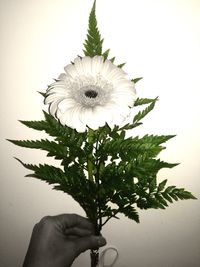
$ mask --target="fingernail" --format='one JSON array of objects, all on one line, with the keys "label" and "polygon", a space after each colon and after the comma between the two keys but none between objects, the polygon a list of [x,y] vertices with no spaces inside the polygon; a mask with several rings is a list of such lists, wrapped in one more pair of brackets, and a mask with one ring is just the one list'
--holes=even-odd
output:
[{"label": "fingernail", "polygon": [[98,245],[99,247],[102,246],[106,245],[106,239],[104,237],[100,236],[96,237],[98,238],[97,243],[98,241]]}]

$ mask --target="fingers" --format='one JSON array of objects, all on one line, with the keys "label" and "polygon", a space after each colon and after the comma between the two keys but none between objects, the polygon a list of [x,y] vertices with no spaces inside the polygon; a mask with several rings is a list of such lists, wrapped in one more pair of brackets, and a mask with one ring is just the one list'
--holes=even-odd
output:
[{"label": "fingers", "polygon": [[94,236],[90,236],[79,238],[80,239],[76,240],[76,244],[77,254],[78,255],[83,252],[89,249],[98,249],[98,248],[103,246],[106,245],[106,241],[104,237],[100,236],[96,236],[92,235]]},{"label": "fingers", "polygon": [[90,230],[77,227],[72,227],[74,228],[69,228],[65,229],[64,233],[69,236],[71,235],[72,236],[77,236],[82,237],[90,235],[94,232]]},{"label": "fingers", "polygon": [[54,215],[55,221],[56,219],[57,224],[61,226],[64,232],[67,230],[65,229],[76,227],[83,229],[86,229],[94,233],[94,227],[92,223],[86,218],[83,217],[76,214],[63,214],[55,216]]}]

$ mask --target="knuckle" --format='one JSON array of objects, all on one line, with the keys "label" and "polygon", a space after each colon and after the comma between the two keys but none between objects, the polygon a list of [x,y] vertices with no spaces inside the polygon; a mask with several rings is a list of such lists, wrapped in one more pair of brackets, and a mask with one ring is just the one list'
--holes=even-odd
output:
[{"label": "knuckle", "polygon": [[79,216],[75,213],[71,213],[71,216],[75,219],[79,218],[77,217]]},{"label": "knuckle", "polygon": [[36,223],[33,228],[33,232],[36,232],[38,228],[39,223]]},{"label": "knuckle", "polygon": [[75,226],[77,222],[79,217],[77,214],[74,213],[70,214],[71,218],[71,220],[74,222]]},{"label": "knuckle", "polygon": [[93,248],[97,248],[98,246],[98,240],[96,236],[92,236],[90,240],[91,240],[91,247]]},{"label": "knuckle", "polygon": [[39,224],[42,225],[46,225],[47,224],[48,225],[52,223],[52,216],[45,216],[40,220]]}]

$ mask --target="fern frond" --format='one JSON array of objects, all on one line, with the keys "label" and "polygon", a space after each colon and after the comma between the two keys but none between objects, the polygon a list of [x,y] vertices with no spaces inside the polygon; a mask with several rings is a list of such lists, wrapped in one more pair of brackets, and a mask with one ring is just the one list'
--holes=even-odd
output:
[{"label": "fern frond", "polygon": [[144,105],[145,104],[149,104],[155,102],[155,99],[141,98],[137,98],[134,104],[134,106]]},{"label": "fern frond", "polygon": [[[88,56],[93,57],[96,55],[102,55],[102,48],[103,40],[98,29],[96,15],[96,0],[95,0],[91,11],[89,17],[89,22],[87,38],[85,41],[84,45],[85,49],[84,52],[85,56]],[[105,54],[108,56],[108,53]]]},{"label": "fern frond", "polygon": [[29,140],[7,140],[9,141],[16,145],[23,147],[35,149],[39,149],[43,150],[48,151],[47,157],[48,156],[55,156],[56,159],[62,159],[67,157],[69,153],[69,149],[67,147],[59,145],[59,144],[53,141],[50,141],[46,139],[41,139],[43,140],[35,140],[37,141]]},{"label": "fern frond", "polygon": [[147,107],[143,110],[138,112],[138,114],[136,114],[133,120],[133,124],[136,123],[140,122],[150,111],[152,111],[155,105],[155,101],[156,102],[158,98],[155,98],[153,102]]}]

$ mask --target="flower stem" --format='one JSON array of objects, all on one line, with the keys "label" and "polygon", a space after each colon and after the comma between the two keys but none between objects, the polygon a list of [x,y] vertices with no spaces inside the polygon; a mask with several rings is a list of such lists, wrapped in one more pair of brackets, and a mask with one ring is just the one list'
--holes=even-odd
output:
[{"label": "flower stem", "polygon": [[[89,180],[93,181],[93,164],[92,160],[93,156],[92,149],[88,156],[88,160],[87,164],[88,174]],[[90,129],[88,131],[88,142],[91,146],[93,143],[93,131],[94,130]]]},{"label": "flower stem", "polygon": [[97,267],[99,262],[99,250],[98,249],[96,250],[91,250],[90,257],[91,255],[91,267]]}]

